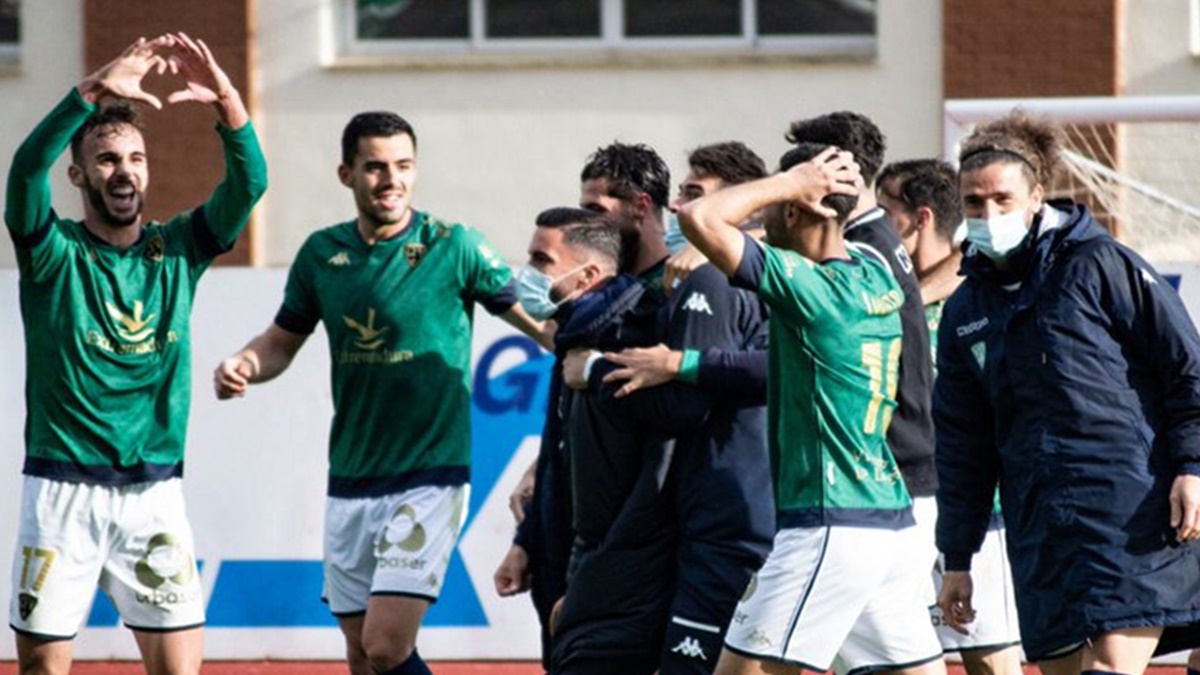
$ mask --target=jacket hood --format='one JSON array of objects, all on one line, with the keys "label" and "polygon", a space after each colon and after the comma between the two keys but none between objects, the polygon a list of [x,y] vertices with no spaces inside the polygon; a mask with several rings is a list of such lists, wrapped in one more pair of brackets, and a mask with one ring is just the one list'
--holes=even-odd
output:
[{"label": "jacket hood", "polygon": [[555,318],[560,324],[555,336],[555,352],[561,354],[574,347],[588,347],[596,345],[601,335],[608,330],[639,303],[645,291],[644,285],[635,278],[628,275],[622,274],[610,280],[601,287],[584,295],[560,309]]}]

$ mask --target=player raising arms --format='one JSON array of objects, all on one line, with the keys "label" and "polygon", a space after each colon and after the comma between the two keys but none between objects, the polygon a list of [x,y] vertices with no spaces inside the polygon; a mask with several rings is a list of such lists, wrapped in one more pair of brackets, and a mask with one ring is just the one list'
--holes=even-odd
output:
[{"label": "player raising arms", "polygon": [[[204,605],[180,483],[190,392],[189,316],[197,283],[215,256],[231,248],[267,184],[264,159],[242,100],[203,42],[179,34],[138,41],[71,91],[18,148],[7,181],[5,221],[16,247],[26,348],[27,387],[26,455],[21,517],[13,571],[10,622],[15,632],[21,673],[66,673],[72,664],[72,640],[83,620],[98,582],[133,632],[149,673],[198,673],[201,664]],[[170,70],[184,77],[186,87],[168,96],[168,103],[191,101],[213,106],[226,159],[226,176],[206,204],[161,223],[145,222],[142,213],[149,175],[146,147],[131,100],[163,106],[140,86],[146,74]],[[70,146],[69,178],[83,197],[83,221],[59,218],[52,208],[48,174],[55,160]]]}]

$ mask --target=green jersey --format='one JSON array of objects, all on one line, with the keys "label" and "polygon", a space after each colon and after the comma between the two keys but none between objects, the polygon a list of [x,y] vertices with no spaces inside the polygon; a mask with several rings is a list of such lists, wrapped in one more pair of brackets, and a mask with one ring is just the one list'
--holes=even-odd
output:
[{"label": "green jersey", "polygon": [[49,170],[93,109],[74,89],[23,142],[13,160],[7,183],[5,220],[16,247],[26,354],[26,474],[68,481],[115,485],[166,479],[181,475],[190,398],[189,317],[198,280],[216,255],[231,248],[267,184],[265,163],[252,126],[231,130],[218,126],[226,157],[226,177],[208,202],[163,224],[149,223],[136,244],[122,250],[93,237],[81,222],[59,218],[51,208]]},{"label": "green jersey", "polygon": [[756,289],[770,308],[768,408],[769,441],[779,528],[839,525],[897,528],[912,525],[911,502],[897,465],[886,443],[886,431],[892,415],[901,344],[899,310],[905,297],[885,264],[850,248],[850,259],[816,263],[792,251],[774,248],[747,238],[744,258],[734,279],[739,285]]},{"label": "green jersey", "polygon": [[470,441],[470,363],[473,306],[478,300],[494,313],[506,312],[516,302],[509,269],[477,231],[414,212],[409,226],[400,235],[368,246],[352,220],[312,234],[299,252],[289,274],[284,301],[275,323],[291,333],[308,334],[322,321],[327,334],[331,357],[334,416],[329,442],[329,496],[354,497],[389,494],[421,485],[456,485],[469,481]]}]

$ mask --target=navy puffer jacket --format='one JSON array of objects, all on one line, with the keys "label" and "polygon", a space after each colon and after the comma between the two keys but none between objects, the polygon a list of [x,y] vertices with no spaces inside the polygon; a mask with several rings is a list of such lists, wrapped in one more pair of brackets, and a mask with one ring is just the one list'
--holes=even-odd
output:
[{"label": "navy puffer jacket", "polygon": [[1189,624],[1200,621],[1200,544],[1178,545],[1169,524],[1169,490],[1180,473],[1200,473],[1200,339],[1177,293],[1148,263],[1110,237],[1081,205],[1060,201],[1052,205],[1059,213],[1037,219],[1031,238],[1003,270],[969,250],[962,267],[967,279],[947,303],[939,335],[938,372],[934,400],[939,484],[937,540],[949,570],[965,570],[986,533],[998,480],[1024,648],[1033,661],[1112,629],[1142,626],[1169,626],[1160,649],[1192,646]]}]

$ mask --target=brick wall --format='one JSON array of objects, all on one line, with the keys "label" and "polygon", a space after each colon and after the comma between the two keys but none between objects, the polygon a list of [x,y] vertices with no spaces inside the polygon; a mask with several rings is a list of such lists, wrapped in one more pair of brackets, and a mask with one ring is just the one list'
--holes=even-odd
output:
[{"label": "brick wall", "polygon": [[944,0],[944,82],[946,98],[1115,95],[1119,85],[1119,0]]},{"label": "brick wall", "polygon": [[[254,92],[249,88],[251,61],[251,0],[142,0],[84,0],[85,58],[87,71],[91,72],[113,58],[138,37],[151,37],[167,32],[182,31],[204,40],[253,111]],[[223,176],[224,164],[219,138],[213,130],[216,117],[210,108],[193,103],[166,105],[162,112],[143,106],[150,168],[150,182],[146,212],[151,219],[162,220],[178,212],[192,208],[206,200]],[[253,221],[232,252],[219,258],[219,264],[247,264],[252,258]],[[148,82],[146,89],[165,101],[166,94],[177,88],[178,80],[165,78]]]}]

